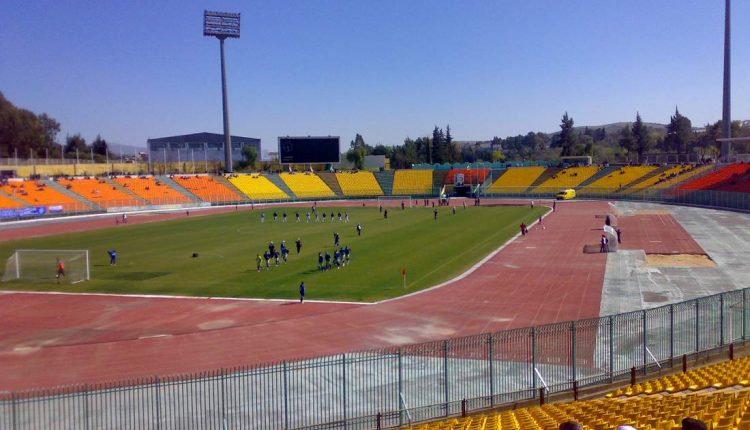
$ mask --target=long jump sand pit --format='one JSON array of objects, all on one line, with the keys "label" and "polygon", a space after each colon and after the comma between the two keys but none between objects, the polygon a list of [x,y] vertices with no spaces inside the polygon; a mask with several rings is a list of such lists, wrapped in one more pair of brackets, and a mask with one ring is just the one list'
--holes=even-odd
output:
[{"label": "long jump sand pit", "polygon": [[716,263],[706,254],[646,254],[646,263],[648,267],[716,267]]}]

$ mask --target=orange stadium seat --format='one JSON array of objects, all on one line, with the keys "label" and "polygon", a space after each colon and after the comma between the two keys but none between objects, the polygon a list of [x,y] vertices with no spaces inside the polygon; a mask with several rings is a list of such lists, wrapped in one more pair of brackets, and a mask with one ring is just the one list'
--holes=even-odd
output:
[{"label": "orange stadium seat", "polygon": [[187,203],[191,201],[188,197],[175,189],[166,185],[154,177],[150,176],[146,177],[117,177],[115,181],[146,200],[153,204],[162,204]]},{"label": "orange stadium seat", "polygon": [[90,206],[57,190],[41,181],[30,180],[28,181],[24,180],[22,181],[10,181],[5,185],[0,188],[11,196],[24,201],[33,206],[62,206],[63,210],[70,211],[89,210]]},{"label": "orange stadium seat", "polygon": [[238,193],[228,187],[218,180],[213,177],[204,175],[198,175],[194,176],[175,176],[173,179],[180,185],[203,200],[209,202],[221,202],[238,201],[243,199]]},{"label": "orange stadium seat", "polygon": [[750,164],[742,163],[727,166],[716,172],[706,175],[677,187],[680,190],[718,190],[724,187],[730,187],[737,184],[732,184],[732,181],[737,181],[750,172]]},{"label": "orange stadium seat", "polygon": [[140,200],[116,187],[111,183],[104,179],[90,178],[78,178],[74,179],[58,179],[57,182],[71,191],[92,202],[103,208],[126,206],[136,206],[142,204]]},{"label": "orange stadium seat", "polygon": [[0,209],[6,209],[19,208],[25,206],[17,201],[5,196],[5,195],[0,194]]}]

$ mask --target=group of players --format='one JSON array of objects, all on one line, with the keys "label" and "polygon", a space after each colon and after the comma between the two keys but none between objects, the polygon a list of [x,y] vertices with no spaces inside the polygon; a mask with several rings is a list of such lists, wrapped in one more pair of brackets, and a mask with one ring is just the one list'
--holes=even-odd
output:
[{"label": "group of players", "polygon": [[[264,261],[266,270],[270,270],[271,266],[271,261],[274,261],[275,267],[279,267],[282,262],[287,264],[288,260],[289,250],[284,239],[282,241],[278,250],[273,241],[269,241],[268,248],[263,254],[256,254],[256,263],[257,271],[259,272],[263,269]],[[299,237],[295,242],[296,250],[298,256],[301,252],[302,246],[302,242]]]},{"label": "group of players", "polygon": [[[351,250],[348,246],[340,246],[340,236],[337,231],[333,233],[334,243],[334,251],[333,256],[327,251],[318,253],[318,270],[323,271],[329,270],[335,267],[338,269],[345,266],[350,262]],[[358,223],[357,228],[358,233],[361,233],[361,225]]]},{"label": "group of players", "polygon": [[[306,213],[306,223],[310,223],[313,217],[315,222],[321,222],[321,217],[324,224],[329,218],[332,223],[338,219],[338,222],[349,222],[349,216],[347,211],[343,213],[339,211],[338,213],[331,212],[330,216],[324,212],[319,213],[316,206],[312,205],[311,210]],[[299,211],[295,211],[295,222],[298,223],[302,222],[301,216]],[[288,219],[286,212],[282,212],[281,217],[282,223],[286,223]],[[276,222],[279,220],[279,213],[275,210],[272,215],[273,217],[273,221]],[[261,212],[260,219],[261,223],[265,223],[265,212]]]}]

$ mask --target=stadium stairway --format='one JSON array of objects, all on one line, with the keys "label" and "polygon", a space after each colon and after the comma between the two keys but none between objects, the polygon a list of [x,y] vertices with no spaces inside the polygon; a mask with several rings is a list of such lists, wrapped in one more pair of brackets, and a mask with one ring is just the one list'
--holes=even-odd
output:
[{"label": "stadium stairway", "polygon": [[186,189],[175,181],[169,176],[161,176],[157,178],[160,182],[176,190],[194,202],[202,202],[202,199]]},{"label": "stadium stairway", "polygon": [[717,170],[716,166],[711,164],[700,166],[698,166],[688,171],[666,181],[654,185],[653,188],[658,189],[676,188],[688,182],[702,177],[712,173]]},{"label": "stadium stairway", "polygon": [[147,200],[138,195],[134,192],[128,188],[123,186],[119,183],[113,180],[105,179],[109,185],[110,185],[127,194],[132,197],[132,199],[138,202],[138,205],[148,205],[149,203]]},{"label": "stadium stairway", "polygon": [[383,191],[384,195],[392,195],[394,178],[394,170],[382,170],[374,173],[375,177]]},{"label": "stadium stairway", "polygon": [[80,195],[73,192],[55,181],[51,180],[41,181],[47,185],[47,186],[80,202],[91,207],[92,209],[97,210],[104,211],[104,208],[91,201]]},{"label": "stadium stairway", "polygon": [[318,172],[317,174],[330,189],[335,193],[337,197],[343,197],[344,194],[336,177],[335,173],[327,172]]},{"label": "stadium stairway", "polygon": [[496,169],[492,169],[489,174],[485,179],[481,187],[481,192],[483,193],[491,186],[495,179],[496,179],[502,175],[505,171],[506,170]]},{"label": "stadium stairway", "polygon": [[9,200],[10,202],[15,203],[15,207],[26,207],[30,204],[16,197],[11,194],[4,191],[5,190],[0,190],[0,200],[5,199]]},{"label": "stadium stairway", "polygon": [[242,201],[250,201],[249,197],[230,182],[226,177],[220,175],[216,176],[213,176],[213,179],[218,182],[225,186],[229,189],[236,193]]},{"label": "stadium stairway", "polygon": [[600,179],[609,175],[614,172],[619,170],[619,167],[613,166],[608,166],[610,167],[603,168],[598,172],[586,180],[581,183],[576,189],[581,189],[586,187],[592,183]]},{"label": "stadium stairway", "polygon": [[269,175],[264,174],[264,176],[285,193],[293,200],[297,200],[298,198],[295,193],[293,193],[291,189],[281,178],[278,174],[267,174]]},{"label": "stadium stairway", "polygon": [[641,183],[645,182],[656,176],[660,175],[664,172],[671,169],[671,166],[661,166],[654,170],[641,177],[630,183],[626,186],[624,186],[622,191],[627,191],[627,189],[634,187]]},{"label": "stadium stairway", "polygon": [[565,170],[564,168],[551,167],[547,168],[535,181],[534,180],[527,191],[531,191],[532,192],[538,187],[549,179],[556,175]]}]

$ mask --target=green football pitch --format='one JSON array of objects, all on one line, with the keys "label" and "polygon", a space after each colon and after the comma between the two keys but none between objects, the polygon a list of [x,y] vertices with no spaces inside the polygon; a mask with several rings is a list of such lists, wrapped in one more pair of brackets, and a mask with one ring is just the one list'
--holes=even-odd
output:
[{"label": "green football pitch", "polygon": [[[0,243],[0,258],[7,259],[15,249],[90,249],[91,280],[75,284],[33,283],[15,281],[2,283],[0,289],[21,290],[268,298],[288,299],[298,297],[298,286],[303,280],[307,287],[307,299],[319,300],[374,301],[406,294],[441,283],[463,272],[515,235],[521,222],[531,223],[548,209],[537,207],[457,207],[455,216],[450,207],[439,207],[438,220],[433,220],[433,207],[388,208],[388,219],[376,208],[335,208],[319,206],[318,213],[348,213],[351,222],[305,222],[307,208],[276,208],[194,217],[154,223],[123,225],[109,229]],[[334,252],[334,231],[340,234],[340,245],[351,248],[351,262],[344,267],[321,272],[318,268],[317,252]],[[267,249],[270,240],[278,247],[284,240],[290,250],[288,262],[257,272],[256,255]],[[117,249],[119,264],[110,267],[107,249]],[[302,252],[297,254],[295,244],[297,237],[303,241]],[[356,226],[359,222],[363,227],[362,236],[357,235]],[[405,289],[401,273],[404,268],[407,272]],[[276,209],[280,219],[274,223],[272,214]],[[287,212],[288,222],[282,223],[282,212]],[[298,210],[302,219],[300,223],[294,221]],[[265,213],[265,223],[260,223],[261,213]]]}]

